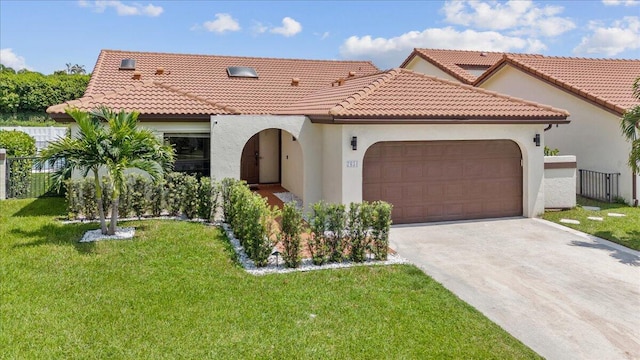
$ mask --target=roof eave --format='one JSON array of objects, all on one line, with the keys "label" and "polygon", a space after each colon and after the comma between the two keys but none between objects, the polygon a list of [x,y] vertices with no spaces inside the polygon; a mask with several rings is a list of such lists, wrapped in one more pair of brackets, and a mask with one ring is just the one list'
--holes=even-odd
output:
[{"label": "roof eave", "polygon": [[481,117],[459,117],[444,116],[438,117],[434,116],[430,117],[389,117],[367,116],[356,117],[328,116],[321,116],[314,115],[308,116],[314,123],[337,124],[449,124],[544,124],[568,124],[570,122],[565,115],[532,117],[497,117],[493,116]]},{"label": "roof eave", "polygon": [[[183,121],[188,122],[209,122],[212,115],[213,116],[217,114],[140,114],[137,119],[142,122],[157,122],[172,121],[179,122]],[[73,118],[65,113],[49,113],[49,116],[55,121],[61,123],[70,123],[74,122]]]}]

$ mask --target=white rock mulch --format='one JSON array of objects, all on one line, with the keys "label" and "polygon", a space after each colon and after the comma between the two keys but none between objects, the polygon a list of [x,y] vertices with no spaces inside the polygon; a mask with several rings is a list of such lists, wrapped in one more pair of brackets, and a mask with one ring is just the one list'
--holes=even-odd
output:
[{"label": "white rock mulch", "polygon": [[581,223],[577,220],[571,219],[560,219],[561,224],[562,223],[575,224],[579,224]]},{"label": "white rock mulch", "polygon": [[623,217],[627,216],[625,214],[617,213],[608,213],[607,215],[610,217]]},{"label": "white rock mulch", "polygon": [[135,234],[135,228],[131,227],[127,227],[125,228],[117,228],[115,235],[106,235],[102,234],[101,229],[87,231],[79,242],[93,242],[103,240],[124,240],[133,238]]},{"label": "white rock mulch", "polygon": [[295,202],[297,207],[301,209],[302,207],[302,200],[290,192],[281,192],[272,194],[285,203],[291,202]]},{"label": "white rock mulch", "polygon": [[321,265],[314,265],[311,258],[303,259],[301,265],[297,268],[288,268],[284,266],[284,262],[281,256],[277,257],[273,255],[269,257],[267,266],[263,267],[257,267],[253,261],[248,257],[238,239],[235,238],[228,224],[222,223],[220,225],[227,235],[238,257],[240,262],[247,272],[253,275],[263,275],[277,273],[282,273],[299,272],[329,269],[337,269],[358,266],[390,265],[397,264],[408,264],[409,262],[396,254],[389,254],[387,261],[378,261],[370,259],[362,263],[356,263],[349,261],[338,263],[332,263]]}]

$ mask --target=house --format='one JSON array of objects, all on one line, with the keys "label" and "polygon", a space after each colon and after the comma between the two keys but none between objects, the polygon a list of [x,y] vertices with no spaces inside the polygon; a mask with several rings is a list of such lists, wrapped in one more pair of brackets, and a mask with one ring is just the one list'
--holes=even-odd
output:
[{"label": "house", "polygon": [[592,197],[597,197],[613,201],[618,197],[624,199],[627,203],[636,204],[640,196],[638,186],[640,179],[639,175],[633,175],[626,162],[632,145],[623,137],[620,128],[620,119],[626,110],[640,104],[632,95],[632,85],[635,79],[640,76],[640,60],[597,59],[543,56],[539,55],[496,53],[472,51],[417,49],[403,62],[403,67],[439,76],[445,76],[460,82],[565,109],[571,114],[569,125],[548,128],[544,135],[544,145],[559,149],[560,154],[576,155],[579,172],[575,192]]},{"label": "house", "polygon": [[539,138],[548,124],[568,124],[566,111],[404,69],[381,71],[367,61],[328,61],[194,55],[102,50],[85,95],[79,99],[50,107],[47,111],[56,121],[71,121],[63,110],[70,106],[88,111],[102,104],[116,109],[139,110],[142,125],[152,129],[177,147],[177,170],[199,170],[217,179],[228,177],[240,178],[250,183],[278,183],[303,200],[306,207],[319,200],[344,203],[385,199],[394,205],[393,220],[400,223],[512,216],[536,216],[544,209],[543,172],[543,150]]}]

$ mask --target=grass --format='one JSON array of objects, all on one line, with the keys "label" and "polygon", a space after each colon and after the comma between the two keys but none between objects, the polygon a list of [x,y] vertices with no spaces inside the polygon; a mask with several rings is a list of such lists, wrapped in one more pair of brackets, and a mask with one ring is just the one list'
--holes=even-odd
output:
[{"label": "grass", "polygon": [[272,275],[257,277],[247,274],[234,260],[233,250],[218,229],[195,223],[153,220],[125,223],[137,227],[135,240],[81,244],[77,242],[86,230],[97,228],[96,224],[62,224],[55,220],[65,212],[63,200],[58,198],[0,201],[0,358],[116,358],[120,359],[139,358],[390,358],[394,359],[453,358],[539,358],[535,353],[413,266],[361,267],[348,269]]},{"label": "grass", "polygon": [[[607,203],[578,197],[578,206],[570,210],[558,211],[546,211],[543,218],[580,231],[600,237],[636,250],[640,250],[640,207],[631,207],[624,204],[616,203]],[[560,223],[560,219],[571,219],[578,220],[581,224],[572,224]],[[596,206],[602,209],[599,211],[585,210],[582,206]],[[606,214],[612,212],[625,214],[625,217],[610,217]],[[597,221],[586,219],[591,216],[596,217],[602,217],[604,221]]]}]

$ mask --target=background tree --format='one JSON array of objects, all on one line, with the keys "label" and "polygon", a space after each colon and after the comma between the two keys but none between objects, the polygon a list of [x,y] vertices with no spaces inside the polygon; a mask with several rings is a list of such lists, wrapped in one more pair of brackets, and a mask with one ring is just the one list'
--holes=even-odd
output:
[{"label": "background tree", "polygon": [[[621,125],[622,132],[628,141],[632,144],[630,153],[628,163],[635,174],[640,170],[640,106],[639,104],[625,113],[622,118]],[[640,101],[640,77],[638,77],[633,84],[633,95]]]},{"label": "background tree", "polygon": [[[59,159],[65,159],[65,165],[54,174],[54,179],[59,186],[64,179],[69,177],[74,170],[79,170],[85,176],[93,174],[96,191],[96,198],[102,233],[110,235],[115,234],[117,226],[119,194],[126,189],[125,170],[135,168],[142,170],[156,180],[173,167],[174,152],[172,147],[164,144],[150,130],[138,128],[138,112],[127,113],[123,110],[119,112],[103,107],[89,113],[74,109],[65,110],[78,123],[78,132],[75,138],[69,137],[55,141],[42,151],[42,161],[53,163]],[[108,184],[111,197],[111,219],[108,229],[106,225],[104,204],[102,199],[103,187],[99,177],[99,169],[104,169],[110,179]]]}]

